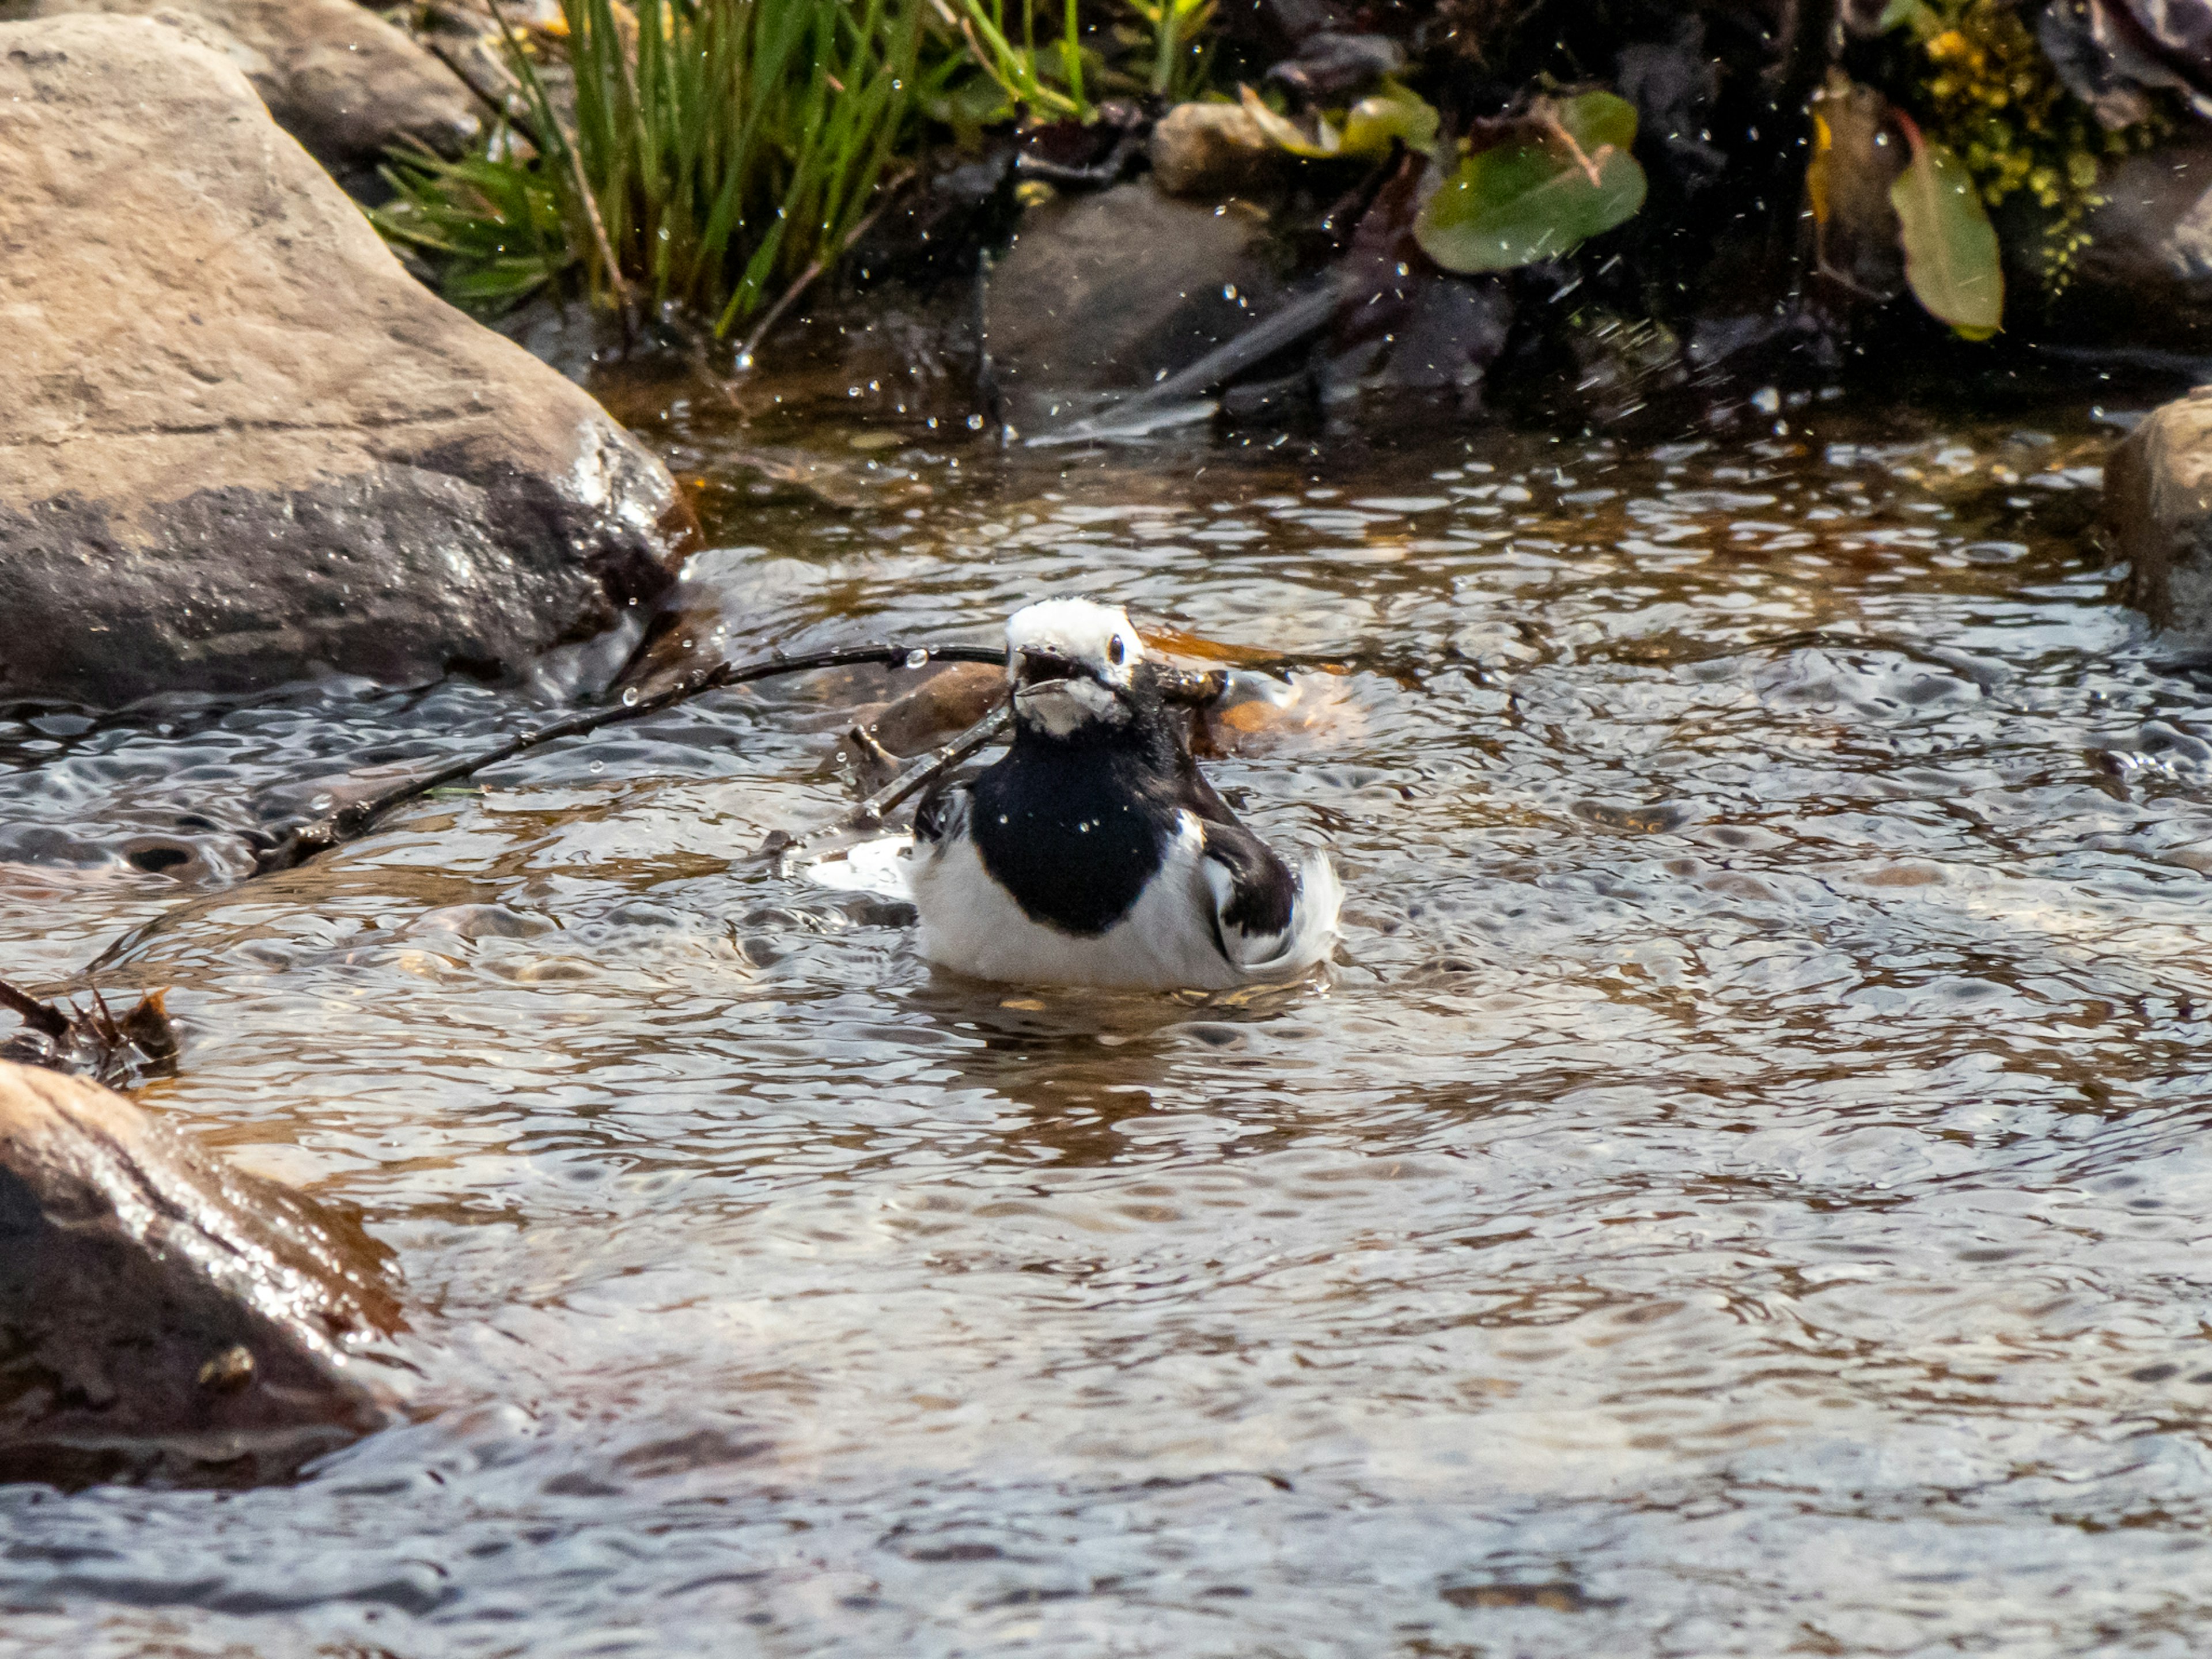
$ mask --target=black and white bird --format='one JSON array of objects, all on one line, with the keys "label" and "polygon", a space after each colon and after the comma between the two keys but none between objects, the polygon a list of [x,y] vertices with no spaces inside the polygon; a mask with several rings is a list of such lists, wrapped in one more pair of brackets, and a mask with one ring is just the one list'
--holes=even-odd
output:
[{"label": "black and white bird", "polygon": [[1216,989],[1292,979],[1323,959],[1335,940],[1341,890],[1326,856],[1316,854],[1297,872],[1241,823],[1200,772],[1188,749],[1182,717],[1162,701],[1160,673],[1121,610],[1082,599],[1055,599],[1027,606],[1009,619],[1007,675],[1012,687],[1013,739],[1002,759],[967,781],[941,781],[922,799],[906,875],[921,916],[921,952],[933,963],[984,979],[1045,985]]}]

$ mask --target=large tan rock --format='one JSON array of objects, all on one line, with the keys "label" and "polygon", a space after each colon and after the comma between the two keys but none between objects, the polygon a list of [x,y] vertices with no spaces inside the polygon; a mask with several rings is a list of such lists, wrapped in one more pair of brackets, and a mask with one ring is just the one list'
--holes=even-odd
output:
[{"label": "large tan rock", "polygon": [[150,20],[72,15],[0,27],[0,326],[7,389],[0,415],[0,693],[111,705],[161,690],[247,691],[322,671],[418,684],[453,670],[511,676],[546,647],[598,633],[663,590],[690,516],[665,471],[579,388],[429,294],[404,271],[353,204],[269,117],[241,72],[214,51]]},{"label": "large tan rock", "polygon": [[387,1395],[362,1375],[362,1351],[399,1325],[398,1308],[380,1278],[381,1250],[284,1188],[237,1173],[114,1093],[82,1079],[0,1061],[0,1479],[72,1485],[123,1477],[240,1485],[289,1478],[305,1462],[386,1424],[392,1412]]},{"label": "large tan rock", "polygon": [[2121,553],[2130,562],[2129,599],[2148,614],[2154,625],[2201,637],[2212,637],[2212,387],[2154,410],[2115,452],[2106,470],[2106,514]]},{"label": "large tan rock", "polygon": [[0,21],[13,21],[80,13],[145,15],[170,12],[204,23],[216,45],[246,74],[277,121],[328,166],[341,167],[380,162],[388,150],[413,142],[442,153],[458,153],[480,130],[477,101],[453,71],[404,33],[352,0],[0,0]]}]

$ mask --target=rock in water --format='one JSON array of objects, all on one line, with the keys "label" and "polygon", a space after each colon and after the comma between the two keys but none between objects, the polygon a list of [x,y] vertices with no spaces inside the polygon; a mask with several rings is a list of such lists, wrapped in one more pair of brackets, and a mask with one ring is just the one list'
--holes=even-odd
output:
[{"label": "rock in water", "polygon": [[2113,454],[2106,471],[2105,510],[2119,551],[2130,563],[2127,597],[2159,628],[2173,629],[2201,641],[2212,641],[2212,388],[2159,408],[2142,422]]},{"label": "rock in water", "polygon": [[549,647],[604,631],[665,591],[692,521],[666,471],[577,387],[422,289],[398,264],[353,204],[270,119],[243,75],[211,49],[151,20],[72,15],[0,29],[0,338],[6,341],[11,392],[0,409],[0,695],[111,706],[167,690],[241,693],[325,672],[416,684],[453,671],[505,678]]},{"label": "rock in water", "polygon": [[420,144],[441,154],[458,154],[480,131],[477,103],[456,74],[403,32],[353,0],[0,0],[0,21],[79,13],[149,15],[164,11],[198,20],[213,32],[214,42],[247,75],[277,121],[327,167],[370,173],[391,149]]},{"label": "rock in water", "polygon": [[[2198,354],[2212,349],[2212,145],[2195,142],[2163,147],[2118,161],[2098,186],[2100,202],[2085,224],[2091,240],[2078,256],[2074,280],[2059,299],[2053,325],[2063,336],[2086,342],[2152,346]],[[2039,258],[2040,242],[2023,239],[2023,252]]]},{"label": "rock in water", "polygon": [[1206,199],[1265,192],[1281,182],[1286,155],[1272,143],[1250,112],[1238,104],[1190,102],[1174,106],[1155,125],[1149,141],[1149,155],[1157,186],[1170,195]]},{"label": "rock in water", "polygon": [[379,1279],[380,1249],[281,1187],[234,1172],[116,1094],[84,1080],[0,1061],[0,1479],[76,1486],[103,1480],[149,1478],[236,1486],[290,1478],[305,1463],[386,1424],[391,1406],[348,1359],[366,1340],[399,1328],[398,1305]]},{"label": "rock in water", "polygon": [[1070,394],[1142,389],[1186,367],[1261,319],[1280,302],[1284,289],[1262,254],[1267,221],[1255,210],[1236,203],[1218,208],[1171,199],[1146,180],[1062,199],[1029,212],[1012,249],[988,276],[984,301],[986,346],[1016,422],[1025,427],[1068,418]]}]

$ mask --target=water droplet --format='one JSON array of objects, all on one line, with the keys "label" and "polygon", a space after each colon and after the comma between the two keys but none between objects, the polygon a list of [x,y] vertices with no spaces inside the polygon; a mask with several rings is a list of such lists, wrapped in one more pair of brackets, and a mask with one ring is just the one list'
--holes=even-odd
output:
[{"label": "water droplet", "polygon": [[906,656],[905,665],[910,669],[917,669],[926,665],[930,659],[930,653],[925,648],[916,647],[909,650]]},{"label": "water droplet", "polygon": [[624,689],[622,698],[623,704],[627,707],[634,707],[640,702],[640,694],[638,689],[635,686]]},{"label": "water droplet", "polygon": [[966,423],[970,430],[981,430],[985,423],[982,414],[970,414]]},{"label": "water droplet", "polygon": [[599,774],[604,770],[605,764],[604,761],[593,760],[589,764],[588,770],[593,774]]}]

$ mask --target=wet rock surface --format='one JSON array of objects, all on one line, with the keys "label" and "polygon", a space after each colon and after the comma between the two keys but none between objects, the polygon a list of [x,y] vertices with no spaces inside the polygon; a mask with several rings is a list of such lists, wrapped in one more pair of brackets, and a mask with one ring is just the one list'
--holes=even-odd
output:
[{"label": "wet rock surface", "polygon": [[2202,390],[2152,412],[2117,450],[2106,469],[2105,511],[2118,550],[2130,563],[2127,597],[2155,624],[2212,644],[2212,390]]},{"label": "wet rock surface", "polygon": [[119,1096],[88,1082],[0,1060],[0,1480],[34,1480],[67,1486],[124,1478],[238,1486],[289,1479],[305,1463],[386,1424],[391,1403],[348,1357],[399,1324],[398,1304],[378,1278],[382,1251],[358,1231],[321,1213],[288,1189],[232,1170]]},{"label": "wet rock surface", "polygon": [[212,50],[146,19],[66,17],[0,27],[0,304],[15,391],[0,413],[0,611],[12,624],[0,658],[0,694],[112,706],[161,691],[245,692],[333,671],[401,685],[455,672],[511,678],[548,647],[603,633],[665,589],[690,518],[665,469],[583,393],[526,353],[445,305],[407,276],[349,200],[269,118],[242,74]]},{"label": "wet rock surface", "polygon": [[2100,190],[2105,200],[2087,222],[2091,240],[2080,255],[2075,280],[2057,319],[2063,331],[2081,338],[2212,353],[2212,143],[2171,146],[2128,158],[2115,166]]},{"label": "wet rock surface", "polygon": [[190,21],[246,73],[279,123],[328,167],[368,175],[394,147],[420,144],[442,154],[457,154],[479,131],[479,105],[452,70],[404,33],[352,0],[0,0],[0,21],[12,21],[82,13],[173,16]]},{"label": "wet rock surface", "polygon": [[1285,154],[1271,143],[1254,117],[1240,105],[1194,102],[1179,105],[1168,111],[1155,125],[1149,139],[1149,157],[1157,187],[1171,196],[1208,198],[1261,192],[1279,184],[1286,169]]},{"label": "wet rock surface", "polygon": [[1060,395],[1142,388],[1185,368],[1258,321],[1280,301],[1284,288],[1265,257],[1266,219],[1238,204],[1207,206],[1172,199],[1147,180],[1065,198],[1029,213],[1012,246],[987,278],[984,331],[993,374],[1018,424],[1052,419]]}]

